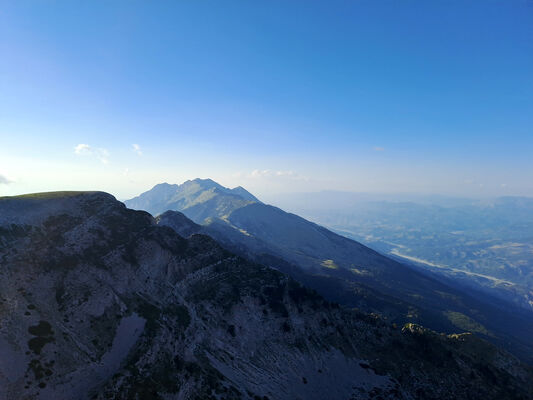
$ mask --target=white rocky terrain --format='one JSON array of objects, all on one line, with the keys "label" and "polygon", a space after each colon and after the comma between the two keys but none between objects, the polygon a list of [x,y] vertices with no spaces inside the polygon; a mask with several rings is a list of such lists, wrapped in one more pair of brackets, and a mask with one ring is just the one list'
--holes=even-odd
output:
[{"label": "white rocky terrain", "polygon": [[129,210],[109,194],[98,192],[65,192],[0,198],[0,399],[427,399],[533,399],[533,375],[530,368],[506,352],[470,334],[441,335],[412,324],[399,328],[375,316],[337,306],[273,269],[253,263],[227,252],[208,236],[193,235],[185,239],[169,227],[159,226],[147,212]]}]

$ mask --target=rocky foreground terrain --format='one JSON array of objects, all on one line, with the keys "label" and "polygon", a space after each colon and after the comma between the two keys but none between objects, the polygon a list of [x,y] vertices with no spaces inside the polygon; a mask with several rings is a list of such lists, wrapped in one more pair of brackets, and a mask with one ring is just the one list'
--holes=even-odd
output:
[{"label": "rocky foreground terrain", "polygon": [[0,198],[0,399],[413,399],[533,399],[533,371],[511,355],[470,334],[441,335],[417,325],[394,326],[374,315],[346,309],[331,303],[277,271],[242,259],[222,249],[212,238],[202,235],[181,236],[169,227],[158,225],[147,212],[129,210],[109,194],[98,192],[64,192]]}]

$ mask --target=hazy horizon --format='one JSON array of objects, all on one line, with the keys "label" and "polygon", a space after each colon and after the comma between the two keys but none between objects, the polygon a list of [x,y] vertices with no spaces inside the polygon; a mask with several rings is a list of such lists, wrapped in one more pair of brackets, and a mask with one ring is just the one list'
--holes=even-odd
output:
[{"label": "hazy horizon", "polygon": [[51,3],[0,2],[0,195],[59,190],[104,190],[122,199],[133,197],[161,182],[178,183],[198,177],[209,177],[227,187],[242,186],[260,197],[280,193],[332,190],[371,193],[417,193],[479,198],[513,195],[533,197],[533,3],[526,1],[476,2],[416,1],[401,4],[390,1],[262,3],[236,2],[159,2],[155,4],[115,1],[104,5],[62,1]]},{"label": "hazy horizon", "polygon": [[[196,179],[210,179],[230,189],[242,187],[258,198],[262,202],[282,207],[294,208],[298,204],[305,204],[309,202],[323,210],[334,196],[341,196],[342,199],[336,199],[339,201],[368,202],[390,201],[395,202],[434,203],[442,203],[458,201],[488,201],[504,197],[533,199],[533,196],[521,195],[480,195],[474,196],[439,193],[413,192],[357,191],[328,189],[274,192],[268,190],[261,190],[255,191],[241,184],[225,185],[218,181],[209,177],[187,179],[181,182],[159,182],[127,196],[121,196],[112,190],[105,190],[98,188],[85,187],[61,188],[31,192],[24,192],[9,194],[0,192],[0,196],[13,196],[44,192],[77,191],[102,191],[111,194],[120,201],[129,200],[151,190],[157,185],[161,184],[180,185],[188,181]],[[297,207],[292,211],[296,212]]]}]

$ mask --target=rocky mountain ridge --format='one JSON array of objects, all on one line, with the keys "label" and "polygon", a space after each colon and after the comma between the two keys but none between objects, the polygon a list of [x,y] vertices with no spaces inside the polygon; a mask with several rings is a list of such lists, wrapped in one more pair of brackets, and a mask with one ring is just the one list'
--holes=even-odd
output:
[{"label": "rocky mountain ridge", "polygon": [[442,398],[471,399],[529,399],[533,394],[531,369],[509,354],[470,334],[442,336],[414,324],[398,329],[374,315],[339,308],[281,273],[231,254],[207,236],[194,234],[186,239],[168,227],[158,225],[148,213],[130,210],[106,193],[61,192],[0,199],[0,398],[10,399],[294,399],[433,399]]},{"label": "rocky mountain ridge", "polygon": [[[533,314],[516,308],[509,312],[509,306],[496,298],[472,291],[459,290],[452,281],[440,281],[400,262],[391,259],[355,241],[335,233],[296,215],[257,201],[250,201],[239,197],[229,189],[220,189],[220,185],[210,180],[196,180],[172,186],[173,197],[181,200],[164,203],[153,189],[126,203],[129,207],[143,209],[157,215],[157,211],[152,205],[173,211],[161,213],[157,216],[158,223],[172,227],[181,226],[185,217],[192,219],[196,225],[189,228],[194,232],[210,235],[230,251],[249,259],[287,273],[305,285],[314,289],[331,301],[379,314],[398,324],[417,323],[442,332],[474,332],[511,351],[528,362],[533,361]],[[144,204],[138,203],[139,199],[152,199]],[[184,214],[171,214],[176,211]]]}]

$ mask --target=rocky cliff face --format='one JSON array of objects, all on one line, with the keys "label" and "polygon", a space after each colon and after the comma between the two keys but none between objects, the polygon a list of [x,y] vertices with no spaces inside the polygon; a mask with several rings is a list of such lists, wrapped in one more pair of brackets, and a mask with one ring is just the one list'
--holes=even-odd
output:
[{"label": "rocky cliff face", "polygon": [[193,235],[186,239],[168,227],[158,226],[148,213],[129,210],[107,193],[47,193],[43,194],[0,199],[0,398],[5,399],[344,399],[433,399],[442,398],[471,399],[527,399],[533,397],[533,376],[529,368],[510,355],[469,334],[444,336],[412,324],[398,329],[371,315],[342,309],[276,271],[232,255],[207,236]]}]

